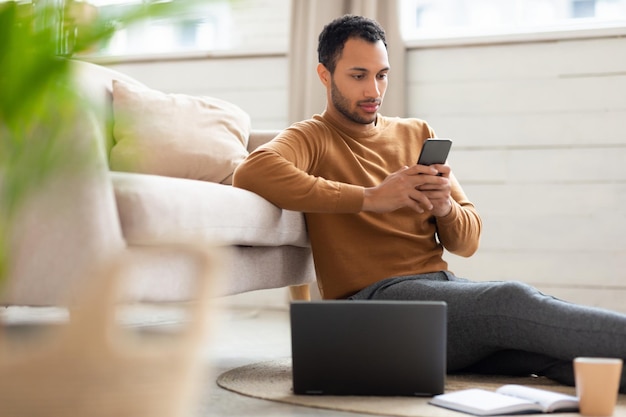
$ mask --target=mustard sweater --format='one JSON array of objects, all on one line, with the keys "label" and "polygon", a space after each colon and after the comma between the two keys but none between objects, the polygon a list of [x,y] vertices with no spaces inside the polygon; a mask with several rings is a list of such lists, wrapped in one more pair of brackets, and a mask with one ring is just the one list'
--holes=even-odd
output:
[{"label": "mustard sweater", "polygon": [[389,118],[379,115],[375,128],[367,132],[351,131],[325,113],[308,120],[294,124],[272,141],[256,150],[236,169],[233,182],[235,186],[255,192],[276,205],[285,209],[304,212],[310,238],[320,292],[325,299],[345,298],[378,281],[386,278],[446,270],[448,264],[442,259],[443,249],[462,256],[470,256],[477,250],[481,227],[480,217],[456,180],[452,183],[452,196],[455,202],[450,213],[446,217],[436,218],[427,213],[421,215],[407,208],[384,214],[361,211],[364,197],[363,187],[377,186],[390,174],[405,166],[415,164],[424,141],[435,134],[428,124],[418,119]]}]

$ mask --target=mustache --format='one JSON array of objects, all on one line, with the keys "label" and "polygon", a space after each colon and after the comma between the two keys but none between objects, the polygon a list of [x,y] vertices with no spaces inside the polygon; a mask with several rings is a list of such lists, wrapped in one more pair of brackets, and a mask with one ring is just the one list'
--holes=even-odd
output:
[{"label": "mustache", "polygon": [[369,99],[365,100],[362,100],[357,102],[357,104],[374,104],[381,105],[382,101],[381,99]]}]

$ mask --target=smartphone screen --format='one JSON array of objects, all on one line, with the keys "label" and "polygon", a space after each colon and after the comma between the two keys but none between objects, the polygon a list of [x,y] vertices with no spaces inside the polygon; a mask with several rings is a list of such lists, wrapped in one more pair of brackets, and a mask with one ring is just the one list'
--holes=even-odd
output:
[{"label": "smartphone screen", "polygon": [[418,159],[417,164],[423,165],[444,164],[446,161],[453,142],[449,139],[445,139],[431,138],[424,142],[422,150]]}]

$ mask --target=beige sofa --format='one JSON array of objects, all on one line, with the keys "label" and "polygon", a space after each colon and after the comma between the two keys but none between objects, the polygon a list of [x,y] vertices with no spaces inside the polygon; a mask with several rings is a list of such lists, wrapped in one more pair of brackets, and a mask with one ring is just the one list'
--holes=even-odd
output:
[{"label": "beige sofa", "polygon": [[[209,181],[138,172],[117,172],[110,168],[117,129],[122,115],[112,107],[112,83],[115,78],[128,86],[144,87],[137,81],[102,66],[76,61],[74,65],[78,90],[86,96],[93,107],[72,128],[73,136],[87,142],[98,141],[101,157],[88,172],[69,174],[62,180],[50,183],[29,201],[16,220],[12,238],[13,256],[8,289],[3,295],[2,304],[39,305],[54,305],[67,302],[90,276],[95,265],[120,251],[131,251],[138,264],[134,271],[133,295],[144,300],[167,301],[185,299],[189,294],[190,288],[185,276],[189,266],[184,260],[155,255],[153,250],[171,242],[182,242],[226,248],[225,255],[226,272],[218,284],[218,294],[222,296],[262,289],[290,287],[294,298],[308,298],[308,284],[315,281],[314,268],[302,213],[281,210],[253,193],[224,184]],[[272,138],[277,133],[251,130],[247,139],[247,151]],[[165,125],[176,126],[175,120],[166,120]],[[135,103],[132,112],[141,107]],[[114,118],[116,125],[109,123]]]}]

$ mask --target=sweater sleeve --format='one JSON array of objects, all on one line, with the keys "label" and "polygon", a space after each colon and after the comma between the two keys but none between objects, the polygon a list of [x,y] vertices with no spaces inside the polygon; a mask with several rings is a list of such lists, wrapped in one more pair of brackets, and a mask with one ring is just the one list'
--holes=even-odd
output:
[{"label": "sweater sleeve", "polygon": [[468,257],[472,255],[478,250],[480,237],[482,226],[482,222],[480,217],[472,202],[468,199],[455,177],[452,175],[452,196],[453,200],[452,209],[448,215],[437,218],[437,231],[440,241],[445,248],[450,252],[460,256]]},{"label": "sweater sleeve", "polygon": [[360,211],[363,203],[363,187],[330,180],[310,174],[317,159],[324,159],[323,149],[316,148],[316,144],[305,140],[292,130],[288,129],[272,141],[251,153],[235,171],[232,185],[254,192],[283,209],[305,212],[330,213],[356,213]]}]

